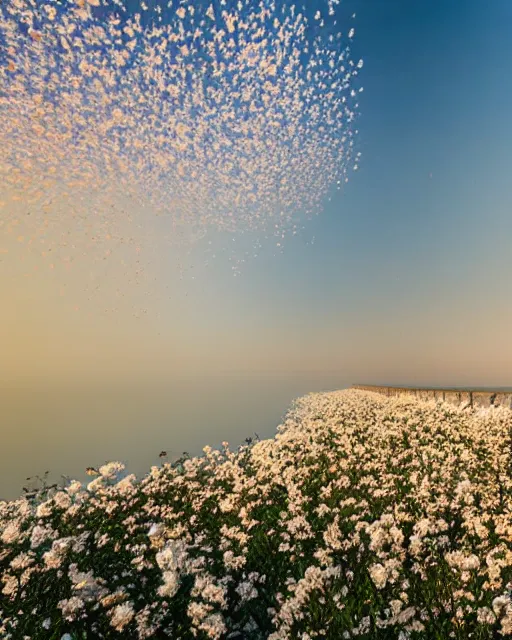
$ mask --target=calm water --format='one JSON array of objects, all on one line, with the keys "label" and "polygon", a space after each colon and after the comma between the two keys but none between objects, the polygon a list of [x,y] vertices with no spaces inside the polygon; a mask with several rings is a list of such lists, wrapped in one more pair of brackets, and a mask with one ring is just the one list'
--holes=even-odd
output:
[{"label": "calm water", "polygon": [[112,385],[62,385],[58,388],[49,384],[3,389],[0,393],[0,424],[2,436],[0,451],[0,499],[12,499],[20,496],[27,477],[50,471],[49,482],[61,481],[60,473],[82,481],[86,480],[85,467],[102,465],[105,461],[118,460],[127,464],[127,471],[140,477],[146,474],[152,465],[161,463],[157,454],[165,449],[172,461],[187,450],[192,456],[201,454],[204,445],[219,449],[223,440],[228,440],[233,451],[256,432],[262,439],[273,437],[292,400],[311,391],[327,391],[347,387],[350,383],[335,377],[292,378],[274,375],[260,378],[225,377],[123,385],[116,388]]}]

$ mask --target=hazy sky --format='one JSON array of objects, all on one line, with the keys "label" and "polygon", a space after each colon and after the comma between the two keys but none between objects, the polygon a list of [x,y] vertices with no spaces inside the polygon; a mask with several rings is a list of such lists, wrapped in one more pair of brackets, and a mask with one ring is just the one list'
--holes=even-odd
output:
[{"label": "hazy sky", "polygon": [[[24,375],[51,377],[86,371],[109,380],[111,370],[137,376],[205,372],[336,372],[342,385],[353,381],[449,384],[510,384],[510,349],[505,332],[511,324],[512,309],[507,286],[512,264],[510,247],[512,227],[510,165],[512,150],[512,88],[507,81],[512,65],[512,9],[506,0],[457,3],[366,0],[348,3],[357,13],[354,49],[365,61],[358,144],[363,156],[360,169],[300,238],[286,239],[283,253],[274,254],[270,245],[245,266],[242,276],[232,277],[228,261],[218,258],[203,268],[199,246],[195,280],[177,278],[175,260],[163,254],[154,260],[155,278],[147,316],[137,320],[128,310],[104,314],[101,301],[86,303],[75,284],[74,295],[81,309],[74,313],[70,289],[78,277],[75,272],[63,298],[49,271],[27,278],[0,270],[2,303],[2,376],[7,380]],[[111,271],[102,282],[103,302],[111,302],[124,274]],[[136,286],[124,287],[128,307],[139,294]]]},{"label": "hazy sky", "polygon": [[[224,380],[224,401],[229,402],[229,380],[247,380],[246,399],[251,379],[274,390],[280,385],[285,391],[266,416],[255,398],[237,410],[237,421],[247,408],[265,424],[270,438],[272,421],[285,411],[288,397],[324,388],[343,388],[354,382],[420,385],[512,386],[510,332],[512,321],[509,278],[512,268],[512,181],[509,176],[512,163],[512,87],[508,79],[512,72],[512,6],[508,0],[422,1],[343,0],[347,10],[357,12],[353,59],[364,58],[357,145],[363,155],[358,172],[350,172],[350,180],[300,236],[286,240],[281,254],[270,244],[234,278],[228,261],[219,256],[204,267],[204,245],[194,250],[185,278],[180,281],[175,257],[160,251],[151,256],[154,280],[141,294],[136,286],[125,286],[121,302],[114,297],[124,276],[121,267],[101,275],[102,293],[92,302],[80,290],[80,275],[75,273],[61,297],[57,276],[46,271],[27,277],[10,262],[0,262],[0,294],[3,306],[0,321],[0,375],[4,389],[49,386],[92,380],[102,389],[145,382],[143,387],[164,390],[184,378],[203,389],[195,400],[188,396],[187,406],[197,403],[220,424],[223,407],[207,410],[215,395],[206,379]],[[136,318],[132,309],[139,295],[148,313]],[[19,408],[0,418],[6,433]],[[254,431],[252,422],[239,441]],[[105,309],[117,305],[117,313],[105,313]]]}]

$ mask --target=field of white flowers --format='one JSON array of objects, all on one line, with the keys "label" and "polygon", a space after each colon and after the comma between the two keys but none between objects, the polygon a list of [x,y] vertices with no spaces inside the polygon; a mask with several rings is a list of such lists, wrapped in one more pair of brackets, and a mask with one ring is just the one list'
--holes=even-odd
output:
[{"label": "field of white flowers", "polygon": [[222,452],[205,447],[205,456],[155,467],[140,482],[132,474],[118,480],[124,465],[114,462],[101,467],[97,476],[87,487],[74,480],[66,487],[42,490],[34,497],[0,503],[0,637],[15,639],[141,638],[296,639],[484,639],[512,637],[512,410],[499,407],[463,410],[440,402],[422,402],[410,397],[388,398],[366,391],[348,390],[307,395],[294,403],[274,439],[252,442],[232,453],[224,442]]}]

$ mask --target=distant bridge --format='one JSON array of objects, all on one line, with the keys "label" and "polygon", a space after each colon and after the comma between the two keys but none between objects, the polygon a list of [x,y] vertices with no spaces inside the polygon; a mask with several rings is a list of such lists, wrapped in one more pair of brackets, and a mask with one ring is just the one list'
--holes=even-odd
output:
[{"label": "distant bridge", "polygon": [[493,406],[503,406],[512,409],[512,392],[508,391],[487,389],[470,388],[460,389],[455,388],[401,387],[353,384],[350,388],[360,390],[376,392],[388,396],[411,395],[424,400],[438,399],[452,404],[463,405],[468,407],[479,406],[486,407]]}]

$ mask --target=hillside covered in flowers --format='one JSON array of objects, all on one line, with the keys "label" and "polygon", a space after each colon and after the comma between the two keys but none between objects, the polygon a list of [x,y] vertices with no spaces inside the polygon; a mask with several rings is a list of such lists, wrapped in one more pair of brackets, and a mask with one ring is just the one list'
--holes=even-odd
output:
[{"label": "hillside covered in flowers", "polygon": [[308,394],[293,404],[273,439],[251,443],[231,453],[227,442],[219,452],[205,446],[205,456],[155,467],[142,479],[123,474],[124,465],[114,462],[101,467],[96,478],[86,486],[76,481],[58,489],[43,488],[38,495],[0,504],[0,637],[15,639],[136,638],[297,639],[487,639],[512,636],[512,410],[501,407],[463,409],[436,401],[422,402],[410,397],[388,398],[363,390]]}]

